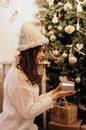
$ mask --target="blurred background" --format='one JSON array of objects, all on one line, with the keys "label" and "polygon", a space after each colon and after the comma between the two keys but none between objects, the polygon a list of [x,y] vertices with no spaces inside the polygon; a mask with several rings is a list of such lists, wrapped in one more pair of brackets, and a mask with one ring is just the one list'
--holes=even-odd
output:
[{"label": "blurred background", "polygon": [[14,58],[17,54],[18,53],[16,49],[17,48],[18,40],[19,33],[21,25],[25,22],[28,21],[30,21],[34,23],[39,25],[38,12],[39,10],[45,2],[45,0],[42,1],[38,0],[0,0],[0,113],[2,110],[3,88],[3,81],[5,76],[7,72],[10,67],[11,64],[14,59]]}]

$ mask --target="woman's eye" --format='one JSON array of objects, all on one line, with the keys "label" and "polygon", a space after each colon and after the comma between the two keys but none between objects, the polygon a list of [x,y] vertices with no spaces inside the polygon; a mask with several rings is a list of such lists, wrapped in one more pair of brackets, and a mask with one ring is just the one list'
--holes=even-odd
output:
[{"label": "woman's eye", "polygon": [[46,51],[42,49],[39,51],[44,53]]}]

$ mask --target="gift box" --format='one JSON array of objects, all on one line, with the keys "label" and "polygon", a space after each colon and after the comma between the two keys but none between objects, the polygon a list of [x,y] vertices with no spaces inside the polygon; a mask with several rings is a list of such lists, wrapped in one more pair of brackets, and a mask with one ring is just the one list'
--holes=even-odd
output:
[{"label": "gift box", "polygon": [[82,124],[84,125],[81,125],[80,130],[86,130],[86,124]]},{"label": "gift box", "polygon": [[66,124],[59,123],[52,121],[51,120],[48,124],[48,129],[51,130],[80,130],[80,127],[82,123],[82,121],[83,120],[79,119],[73,123],[72,123],[68,125],[64,125]]},{"label": "gift box", "polygon": [[67,103],[67,105],[63,106],[61,106],[57,104],[53,105],[55,106],[50,110],[50,119],[53,121],[65,124],[68,125],[66,124],[70,124],[76,121],[77,119],[77,105],[75,105],[71,103]]}]

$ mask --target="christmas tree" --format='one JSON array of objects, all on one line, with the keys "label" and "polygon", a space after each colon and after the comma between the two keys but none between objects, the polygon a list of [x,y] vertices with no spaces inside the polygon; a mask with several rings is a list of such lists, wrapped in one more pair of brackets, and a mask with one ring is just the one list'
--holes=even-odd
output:
[{"label": "christmas tree", "polygon": [[47,0],[46,6],[45,4],[40,12],[40,20],[42,24],[42,32],[49,40],[49,44],[47,47],[47,52],[49,52],[48,57],[49,63],[50,61],[50,65],[46,66],[47,74],[47,82],[51,87],[51,89],[55,87],[61,81],[73,81],[75,84],[75,90],[77,91],[75,95],[74,96],[74,101],[76,101],[86,105],[86,0]]}]

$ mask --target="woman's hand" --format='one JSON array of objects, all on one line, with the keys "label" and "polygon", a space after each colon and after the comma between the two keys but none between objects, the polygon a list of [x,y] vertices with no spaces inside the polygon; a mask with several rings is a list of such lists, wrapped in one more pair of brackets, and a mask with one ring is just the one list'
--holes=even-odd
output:
[{"label": "woman's hand", "polygon": [[52,94],[57,93],[55,92],[61,91],[62,87],[61,82],[56,88],[52,90]]},{"label": "woman's hand", "polygon": [[51,98],[52,96],[53,101],[59,98],[63,97],[70,96],[74,94],[74,91],[61,91],[57,92],[53,94],[52,94]]},{"label": "woman's hand", "polygon": [[61,83],[53,90],[52,91],[52,96],[51,96],[53,100],[55,100],[59,98],[73,95],[75,92],[73,91],[61,91],[62,88]]}]

